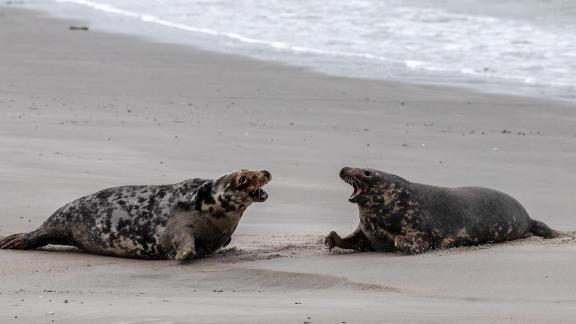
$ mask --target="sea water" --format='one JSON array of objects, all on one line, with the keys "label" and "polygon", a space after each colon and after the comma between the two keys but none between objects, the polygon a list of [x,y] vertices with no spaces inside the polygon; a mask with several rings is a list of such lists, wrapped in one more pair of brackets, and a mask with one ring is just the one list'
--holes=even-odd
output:
[{"label": "sea water", "polygon": [[522,94],[576,100],[576,1],[565,0],[211,0],[45,0],[27,2],[50,10],[99,22],[106,22],[106,26],[190,44],[206,49],[309,67],[323,72],[341,75],[409,82],[470,87],[482,91]]}]

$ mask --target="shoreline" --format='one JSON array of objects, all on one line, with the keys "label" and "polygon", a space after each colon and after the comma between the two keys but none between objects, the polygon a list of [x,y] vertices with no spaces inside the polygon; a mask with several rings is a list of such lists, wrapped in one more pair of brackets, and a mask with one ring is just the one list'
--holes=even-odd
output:
[{"label": "shoreline", "polygon": [[[179,25],[168,21],[153,22],[137,17],[122,15],[133,15],[133,13],[118,14],[114,12],[117,8],[109,8],[112,12],[73,2],[65,3],[41,4],[20,4],[16,7],[43,12],[53,18],[83,21],[96,31],[105,33],[125,35],[139,38],[145,41],[162,44],[185,45],[197,50],[262,62],[275,64],[340,78],[362,79],[368,81],[387,82],[418,86],[428,86],[444,88],[451,88],[483,94],[511,96],[563,102],[570,104],[576,103],[576,94],[567,90],[559,91],[556,86],[547,85],[533,86],[504,79],[467,79],[464,75],[458,76],[436,75],[423,76],[430,72],[420,71],[421,75],[404,72],[391,78],[375,75],[365,71],[361,73],[354,73],[346,69],[315,65],[306,60],[290,58],[294,53],[284,52],[262,54],[255,50],[240,49],[233,46],[228,48],[223,45],[215,46],[211,43],[227,34],[212,35],[207,32],[201,32],[202,28],[192,28],[195,30],[186,30],[184,26],[178,27],[171,24]],[[347,62],[351,65],[360,65],[364,66],[366,62],[359,61],[355,63]],[[328,56],[324,58],[331,60],[335,58]]]},{"label": "shoreline", "polygon": [[183,45],[153,43],[136,37],[91,31],[69,31],[78,21],[49,18],[43,13],[0,5],[0,107],[0,179],[0,236],[32,230],[64,203],[102,189],[119,185],[175,183],[191,177],[214,177],[242,167],[269,169],[274,179],[265,187],[271,198],[248,209],[232,239],[233,251],[186,264],[113,258],[66,251],[0,251],[0,295],[2,323],[34,323],[54,321],[60,323],[190,322],[279,323],[486,322],[511,323],[571,322],[576,308],[575,239],[542,240],[534,238],[489,246],[434,252],[413,256],[379,253],[327,253],[320,241],[331,229],[346,235],[358,224],[357,208],[346,201],[351,189],[337,177],[343,165],[374,167],[403,176],[411,181],[446,186],[480,185],[509,193],[523,204],[531,216],[558,230],[574,230],[576,175],[576,106],[565,102],[472,92],[460,89],[329,76],[288,66],[199,50]]}]

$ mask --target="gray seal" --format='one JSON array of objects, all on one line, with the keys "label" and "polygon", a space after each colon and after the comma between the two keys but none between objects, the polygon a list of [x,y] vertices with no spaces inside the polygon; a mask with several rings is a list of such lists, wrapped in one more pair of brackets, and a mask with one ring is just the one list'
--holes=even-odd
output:
[{"label": "gray seal", "polygon": [[171,259],[182,261],[196,257],[208,256],[229,243],[244,211],[254,202],[263,202],[269,197],[262,187],[271,180],[271,174],[267,170],[253,171],[243,169],[223,176],[215,180],[197,178],[170,185],[147,185],[125,186],[111,188],[80,198],[65,205],[52,214],[39,228],[32,232],[10,235],[0,241],[0,249],[34,249],[50,244],[74,246],[89,253],[125,257],[156,259]]},{"label": "gray seal", "polygon": [[551,238],[559,236],[559,232],[552,230],[542,222],[531,219],[521,204],[509,195],[492,189],[477,187],[448,188],[408,182],[401,177],[376,170],[345,167],[340,172],[340,178],[352,186],[354,190],[348,201],[358,204],[360,223],[353,233],[343,238],[333,231],[325,238],[325,244],[330,250],[334,247],[368,251],[398,251],[408,254],[417,254],[433,249],[443,249],[451,247],[475,245],[492,242],[499,242],[513,240],[533,235]]}]

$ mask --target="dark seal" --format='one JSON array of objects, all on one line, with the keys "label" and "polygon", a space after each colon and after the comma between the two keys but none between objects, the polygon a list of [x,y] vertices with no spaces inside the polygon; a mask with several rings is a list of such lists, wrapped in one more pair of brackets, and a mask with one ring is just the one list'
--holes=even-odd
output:
[{"label": "dark seal", "polygon": [[75,246],[82,250],[90,253],[126,257],[158,259],[173,259],[181,261],[196,257],[208,256],[229,243],[244,211],[254,202],[264,202],[269,195],[261,188],[272,179],[268,171],[252,171],[243,169],[223,176],[215,180],[199,179],[192,179],[171,185],[154,185],[124,186],[107,189],[78,199],[61,207],[36,230],[29,233],[15,234],[0,240],[0,249],[34,249],[50,244]]},{"label": "dark seal", "polygon": [[482,244],[492,242],[499,242],[523,238],[532,234],[548,238],[557,237],[559,233],[551,229],[544,223],[531,219],[521,204],[509,195],[492,189],[477,187],[447,188],[409,182],[403,178],[376,170],[345,167],[341,170],[340,177],[355,189],[348,201],[359,204],[360,224],[353,233],[343,238],[333,231],[326,237],[325,244],[330,250],[334,247],[368,251],[398,251],[410,254],[420,253],[433,249]]}]

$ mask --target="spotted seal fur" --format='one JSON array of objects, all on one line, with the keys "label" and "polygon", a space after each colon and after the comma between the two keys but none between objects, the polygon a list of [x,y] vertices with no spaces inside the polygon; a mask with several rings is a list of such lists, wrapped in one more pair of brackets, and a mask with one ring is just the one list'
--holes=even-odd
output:
[{"label": "spotted seal fur", "polygon": [[252,171],[244,169],[223,176],[215,180],[201,179],[191,179],[172,185],[148,185],[126,186],[111,188],[80,198],[65,205],[52,214],[39,228],[32,232],[10,235],[0,241],[0,249],[34,249],[50,244],[75,246],[84,251],[91,253],[124,257],[185,260],[195,257],[207,256],[229,243],[244,211],[254,202],[264,202],[269,195],[261,188],[272,179],[268,171]]},{"label": "spotted seal fur", "polygon": [[410,254],[420,253],[433,249],[472,245],[513,240],[525,237],[531,234],[548,238],[556,237],[560,234],[539,221],[532,220],[519,202],[507,194],[491,189],[479,187],[448,188],[412,183],[398,176],[372,169],[346,168],[341,169],[340,176],[344,181],[353,186],[354,191],[348,201],[357,203],[359,207],[360,224],[353,233],[343,238],[333,231],[325,238],[325,244],[330,250],[334,247],[349,249],[372,251],[398,251]]}]

